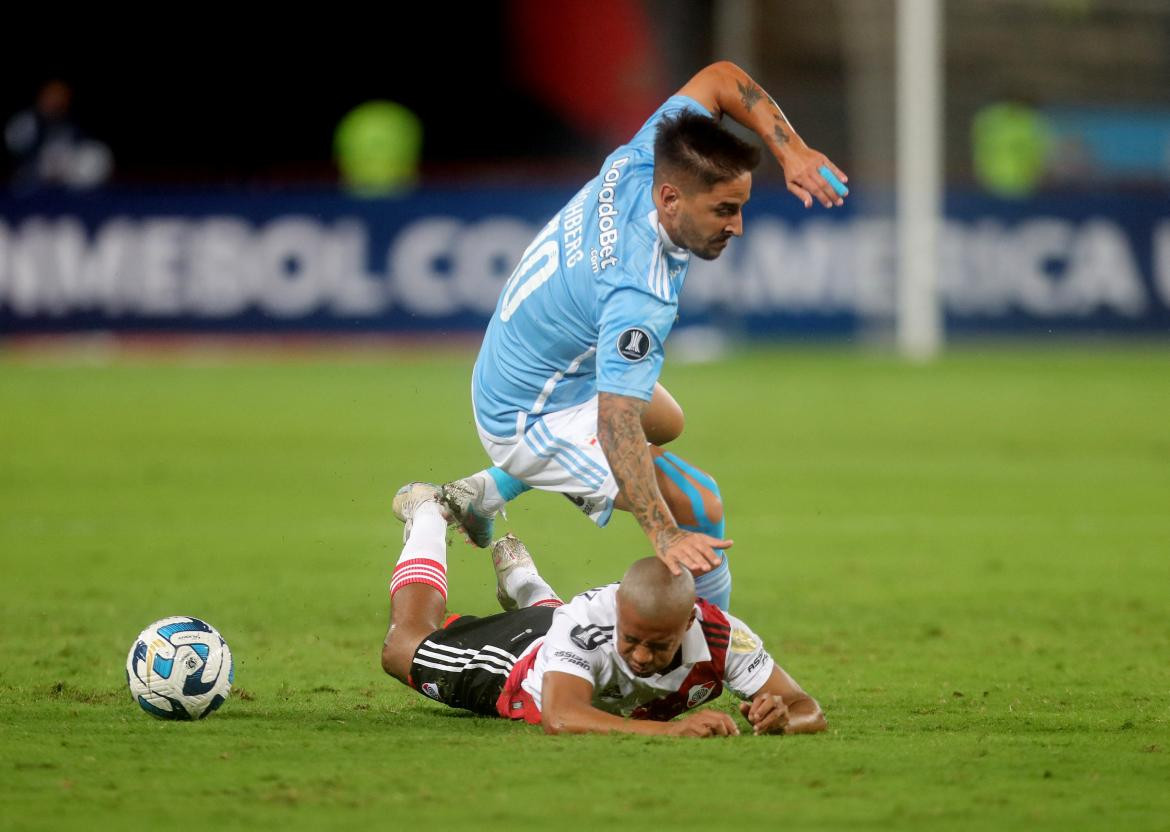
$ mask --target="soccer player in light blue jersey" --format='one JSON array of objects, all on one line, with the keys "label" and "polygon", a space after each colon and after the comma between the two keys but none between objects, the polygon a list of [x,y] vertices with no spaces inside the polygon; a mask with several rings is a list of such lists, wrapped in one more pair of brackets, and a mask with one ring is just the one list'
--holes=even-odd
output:
[{"label": "soccer player in light blue jersey", "polygon": [[659,447],[682,432],[682,411],[657,380],[664,360],[663,345],[677,317],[678,300],[692,256],[714,260],[743,229],[742,207],[750,198],[751,176],[761,152],[718,126],[724,114],[757,133],[784,171],[787,188],[809,208],[815,199],[827,208],[844,203],[820,169],[824,166],[843,182],[848,179],[830,160],[804,143],[771,97],[737,66],[723,61],[703,69],[652,115],[631,141],[608,156],[599,171],[535,237],[502,290],[473,371],[472,394],[475,422],[493,467],[443,486],[443,501],[473,544],[489,546],[494,515],[509,501],[530,488],[563,493],[597,524],[604,527],[615,508],[632,512],[660,557],[675,575],[684,567],[696,574],[698,594],[727,609],[731,590],[722,507],[716,482],[702,470]]}]

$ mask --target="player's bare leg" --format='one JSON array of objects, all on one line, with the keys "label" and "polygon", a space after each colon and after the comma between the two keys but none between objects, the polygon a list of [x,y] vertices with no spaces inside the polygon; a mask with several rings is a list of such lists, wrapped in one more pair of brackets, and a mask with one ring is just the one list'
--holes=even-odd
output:
[{"label": "player's bare leg", "polygon": [[[713,536],[723,536],[721,531],[717,534],[715,529],[723,527],[723,505],[717,484],[711,476],[674,454],[652,445],[650,450],[655,466],[656,477],[659,488],[677,523],[682,527],[693,527]],[[617,510],[629,511],[629,504],[620,493],[613,504]]]},{"label": "player's bare leg", "polygon": [[723,537],[723,504],[718,486],[713,477],[675,454],[657,447],[651,447],[651,453],[655,466],[658,485],[677,523],[684,527],[692,527],[712,536]]},{"label": "player's bare leg", "polygon": [[647,439],[652,445],[663,446],[676,439],[682,434],[685,424],[685,419],[682,409],[674,398],[661,383],[655,383],[651,399],[641,417],[642,426]]},{"label": "player's bare leg", "polygon": [[449,517],[438,501],[439,487],[426,483],[411,483],[399,490],[394,499],[394,512],[406,525],[406,534],[402,553],[395,567],[390,587],[391,603],[390,626],[382,649],[381,662],[385,672],[408,685],[411,662],[417,647],[427,636],[442,626],[447,596],[446,569],[446,533]]},{"label": "player's bare leg", "polygon": [[418,647],[427,636],[442,626],[446,603],[441,594],[432,588],[421,584],[413,584],[401,588],[393,597],[390,626],[382,650],[381,661],[384,671],[407,685],[412,658]]},{"label": "player's bare leg", "polygon": [[[706,534],[721,539],[725,538],[724,510],[718,485],[713,477],[675,454],[651,445],[650,450],[654,464],[658,486],[679,528]],[[724,609],[728,608],[731,589],[731,579],[725,552],[721,564],[705,574],[695,576],[696,593]],[[615,503],[615,508],[629,510],[620,494]]]}]

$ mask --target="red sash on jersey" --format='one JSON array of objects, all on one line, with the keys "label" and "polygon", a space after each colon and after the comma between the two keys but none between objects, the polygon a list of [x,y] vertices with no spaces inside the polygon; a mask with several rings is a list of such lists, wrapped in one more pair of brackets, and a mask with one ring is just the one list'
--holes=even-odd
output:
[{"label": "red sash on jersey", "polygon": [[[677,692],[653,700],[635,709],[630,718],[658,721],[669,721],[685,711],[717,698],[721,693],[731,628],[728,619],[719,608],[700,598],[696,600],[703,618],[699,621],[712,659],[695,664]],[[530,724],[541,724],[541,713],[534,700],[521,686],[523,681],[534,664],[542,642],[538,642],[515,664],[506,681],[496,704],[497,713],[502,717],[510,719],[522,719]]]},{"label": "red sash on jersey", "polygon": [[534,644],[527,654],[514,665],[506,680],[502,691],[496,702],[497,713],[502,717],[510,719],[522,719],[530,724],[541,724],[541,713],[531,695],[521,687],[522,683],[535,662],[537,655],[543,643],[543,639]]},{"label": "red sash on jersey", "polygon": [[728,619],[719,608],[700,597],[697,602],[703,618],[699,621],[711,656],[710,660],[697,663],[676,692],[654,700],[635,709],[631,714],[631,718],[658,721],[669,721],[680,714],[705,702],[715,700],[722,693],[725,665],[731,630]]}]

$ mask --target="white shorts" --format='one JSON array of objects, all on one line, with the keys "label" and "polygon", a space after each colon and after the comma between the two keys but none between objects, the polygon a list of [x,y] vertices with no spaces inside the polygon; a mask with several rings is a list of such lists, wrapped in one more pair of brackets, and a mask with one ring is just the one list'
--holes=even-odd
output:
[{"label": "white shorts", "polygon": [[599,526],[605,526],[610,519],[619,490],[613,474],[597,439],[598,400],[597,395],[576,406],[541,416],[520,436],[505,441],[486,433],[477,426],[482,444],[493,464],[532,488],[564,494]]}]

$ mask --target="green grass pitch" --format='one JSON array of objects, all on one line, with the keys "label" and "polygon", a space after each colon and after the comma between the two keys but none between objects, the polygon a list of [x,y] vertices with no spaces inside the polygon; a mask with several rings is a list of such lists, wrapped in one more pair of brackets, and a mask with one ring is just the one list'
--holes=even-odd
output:
[{"label": "green grass pitch", "polygon": [[[733,610],[758,629],[776,656],[824,705],[832,728],[821,736],[687,741],[617,737],[545,737],[536,729],[447,710],[395,684],[377,666],[387,615],[386,585],[402,534],[389,509],[392,492],[405,480],[454,478],[482,466],[467,399],[470,356],[419,353],[204,362],[123,360],[101,366],[8,356],[0,370],[0,829],[126,829],[129,824],[199,829],[458,828],[835,829],[1170,829],[1170,353],[1163,347],[1037,349],[968,346],[925,368],[845,350],[758,350],[713,365],[668,365],[663,380],[687,410],[688,430],[673,448],[720,479],[735,545]],[[171,724],[151,719],[129,700],[122,667],[132,639],[151,620],[174,614],[196,614],[221,629],[236,655],[236,690],[221,712],[198,724]],[[506,524],[530,544],[545,575],[566,595],[615,578],[647,545],[628,515],[598,531],[557,496],[532,492],[515,502]],[[495,608],[487,554],[458,542],[449,554],[452,610],[482,614]]]}]

